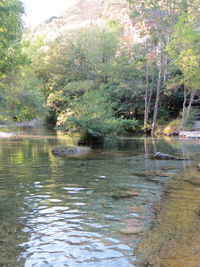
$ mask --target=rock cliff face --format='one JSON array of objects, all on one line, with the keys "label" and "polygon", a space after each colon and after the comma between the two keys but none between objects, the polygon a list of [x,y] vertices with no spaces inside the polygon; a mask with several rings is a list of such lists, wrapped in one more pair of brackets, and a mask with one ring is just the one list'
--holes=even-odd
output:
[{"label": "rock cliff face", "polygon": [[80,0],[70,8],[64,11],[60,17],[52,17],[47,20],[43,23],[37,26],[36,28],[30,29],[28,35],[34,39],[41,35],[46,36],[48,42],[56,39],[59,36],[67,32],[86,27],[92,24],[100,26],[105,25],[106,21],[113,20],[118,20],[123,30],[123,37],[128,40],[132,43],[136,43],[141,41],[137,28],[132,21],[129,16],[129,3],[125,0]]}]

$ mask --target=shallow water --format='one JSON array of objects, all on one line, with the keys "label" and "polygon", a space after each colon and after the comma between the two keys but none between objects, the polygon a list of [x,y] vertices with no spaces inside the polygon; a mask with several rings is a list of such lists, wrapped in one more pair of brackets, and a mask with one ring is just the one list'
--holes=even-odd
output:
[{"label": "shallow water", "polygon": [[[56,132],[50,130],[29,128],[28,130],[20,129],[21,133],[17,138],[0,139],[0,266],[75,266],[86,267],[116,266],[120,265],[124,267],[136,266],[138,256],[135,252],[139,243],[144,239],[155,218],[155,209],[163,196],[167,187],[173,180],[175,175],[180,172],[185,172],[199,150],[199,143],[194,141],[188,142],[175,139],[170,140],[145,138],[123,138],[116,140],[108,140],[102,148],[96,148],[95,152],[84,158],[76,158],[56,157],[51,153],[51,149],[58,145],[67,145],[68,141],[58,138]],[[190,159],[184,161],[154,160],[152,154],[157,151],[184,156]],[[134,228],[137,233],[129,233]]]}]

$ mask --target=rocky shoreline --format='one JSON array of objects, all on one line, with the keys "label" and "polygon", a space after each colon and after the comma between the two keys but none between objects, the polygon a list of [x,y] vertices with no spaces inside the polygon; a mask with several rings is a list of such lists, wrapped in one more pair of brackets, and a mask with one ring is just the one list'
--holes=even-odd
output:
[{"label": "rocky shoreline", "polygon": [[33,126],[37,125],[40,121],[40,120],[36,118],[30,121],[27,121],[18,123],[8,124],[0,124],[1,129],[2,128],[5,127],[24,127]]},{"label": "rocky shoreline", "polygon": [[188,138],[196,139],[200,139],[200,131],[180,131],[179,133],[179,137]]},{"label": "rocky shoreline", "polygon": [[[30,121],[27,121],[18,123],[8,124],[2,124],[1,123],[0,128],[7,128],[24,127],[32,127],[38,125],[40,122],[40,120],[36,118]],[[0,131],[0,138],[5,138],[18,137],[19,133],[20,132],[4,131]]]}]

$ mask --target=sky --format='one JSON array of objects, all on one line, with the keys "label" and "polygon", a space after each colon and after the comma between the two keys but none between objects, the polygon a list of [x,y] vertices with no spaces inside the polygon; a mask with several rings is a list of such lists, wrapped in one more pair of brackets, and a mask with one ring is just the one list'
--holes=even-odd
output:
[{"label": "sky", "polygon": [[29,27],[30,26],[35,26],[40,23],[49,18],[52,16],[59,16],[62,12],[64,10],[71,6],[75,3],[79,1],[77,0],[20,0],[24,3],[25,11],[26,15],[23,17],[24,23],[25,21],[25,26]]}]

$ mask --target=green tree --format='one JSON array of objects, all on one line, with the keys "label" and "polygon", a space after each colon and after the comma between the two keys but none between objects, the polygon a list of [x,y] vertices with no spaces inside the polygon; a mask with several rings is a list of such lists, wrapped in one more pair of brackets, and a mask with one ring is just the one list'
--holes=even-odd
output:
[{"label": "green tree", "polygon": [[135,105],[134,100],[139,90],[136,80],[138,81],[138,72],[134,66],[131,57],[131,50],[126,44],[121,42],[120,31],[114,27],[97,28],[93,26],[79,32],[77,32],[59,39],[50,47],[45,58],[45,63],[44,72],[46,72],[47,81],[46,85],[49,96],[48,103],[59,113],[68,108],[71,101],[82,96],[89,90],[100,90],[105,89],[110,100],[115,103],[114,108],[116,117],[121,115],[119,114],[124,114]]},{"label": "green tree", "polygon": [[1,96],[0,115],[0,119],[2,122],[14,120],[21,121],[29,120],[33,119],[37,117],[44,118],[47,113],[46,110],[44,92],[42,80],[37,77],[36,72],[36,65],[35,67],[36,59],[40,54],[39,49],[41,46],[38,41],[30,43],[24,42],[20,44],[20,58],[18,63],[15,68],[11,70],[4,75],[1,80]]},{"label": "green tree", "polygon": [[[146,38],[149,37],[153,41],[155,49],[154,56],[156,60],[157,72],[156,79],[157,77],[156,95],[154,107],[153,121],[152,126],[152,133],[156,127],[157,122],[157,118],[159,114],[159,108],[161,99],[161,95],[165,92],[166,83],[170,76],[170,60],[166,52],[166,48],[170,41],[171,40],[178,17],[183,14],[188,14],[193,21],[197,20],[197,16],[199,8],[199,1],[185,0],[129,0],[131,14],[135,21],[140,27],[141,35]],[[147,91],[146,89],[145,104],[145,123],[146,125],[148,108],[147,101]],[[148,84],[149,77],[148,72],[149,68],[149,64],[146,64],[146,84]],[[145,58],[148,59],[149,50]]]},{"label": "green tree", "polygon": [[[21,1],[17,0],[1,0],[0,3],[0,86],[1,120],[5,120],[6,117],[15,117],[16,111],[19,107],[25,111],[25,106],[28,107],[28,103],[30,103],[30,96],[28,102],[28,93],[21,83],[25,83],[24,74],[24,66],[29,62],[26,56],[23,52],[23,45],[21,41],[22,37],[22,30],[23,30],[21,17],[24,11],[23,6]],[[24,98],[21,96],[24,95]]]},{"label": "green tree", "polygon": [[19,63],[23,62],[24,59],[21,53],[20,43],[22,31],[22,25],[21,16],[23,13],[23,7],[21,1],[17,0],[1,0],[0,3],[0,60],[0,80],[5,77],[5,75],[16,67]]},{"label": "green tree", "polygon": [[45,98],[44,96],[42,82],[38,80],[31,68],[31,64],[27,65],[24,65],[23,68],[16,72],[7,74],[6,78],[4,81],[3,101],[0,107],[1,115],[0,119],[5,122],[5,120],[12,121],[10,120],[14,119],[18,121],[22,121],[31,120],[37,117],[44,118],[47,113],[46,111]]},{"label": "green tree", "polygon": [[[178,21],[175,27],[175,30],[170,43],[167,48],[167,52],[168,51],[172,59],[174,64],[181,70],[182,76],[178,76],[182,79],[178,80],[183,84],[184,88],[184,97],[182,119],[182,126],[184,127],[187,121],[192,101],[194,97],[196,90],[198,90],[200,85],[200,34],[198,28],[196,24],[190,20],[190,16],[186,14],[181,16],[180,16]],[[186,111],[186,102],[189,95],[190,99],[188,108]]]}]

